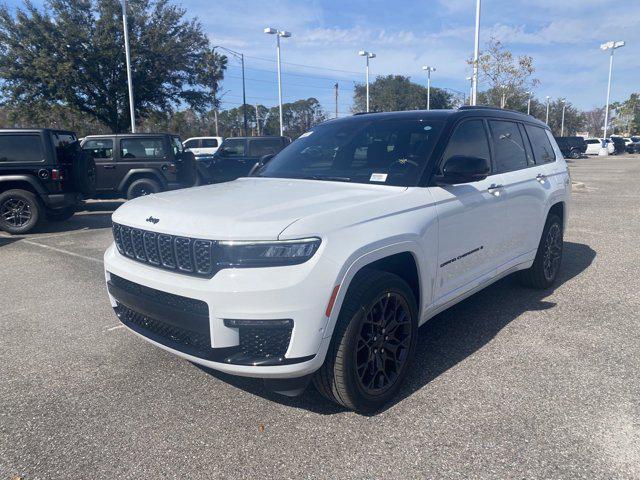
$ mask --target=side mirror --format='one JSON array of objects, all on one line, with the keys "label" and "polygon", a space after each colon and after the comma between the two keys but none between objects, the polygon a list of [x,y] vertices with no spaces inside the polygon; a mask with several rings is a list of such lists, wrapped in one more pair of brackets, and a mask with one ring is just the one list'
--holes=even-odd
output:
[{"label": "side mirror", "polygon": [[248,175],[249,176],[253,176],[257,174],[275,155],[273,154],[266,154],[268,155],[263,155],[260,159],[251,169]]},{"label": "side mirror", "polygon": [[436,176],[436,182],[443,184],[455,184],[476,182],[482,180],[488,176],[490,172],[489,160],[483,158],[459,155],[454,155],[447,160],[442,168],[442,175]]}]

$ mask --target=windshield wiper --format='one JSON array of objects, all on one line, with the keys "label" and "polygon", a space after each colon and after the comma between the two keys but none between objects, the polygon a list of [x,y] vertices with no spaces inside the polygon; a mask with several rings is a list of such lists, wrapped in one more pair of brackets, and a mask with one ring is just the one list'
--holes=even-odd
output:
[{"label": "windshield wiper", "polygon": [[352,178],[348,177],[336,176],[327,176],[311,175],[309,176],[300,177],[298,178],[304,179],[331,181],[346,182],[350,182]]}]

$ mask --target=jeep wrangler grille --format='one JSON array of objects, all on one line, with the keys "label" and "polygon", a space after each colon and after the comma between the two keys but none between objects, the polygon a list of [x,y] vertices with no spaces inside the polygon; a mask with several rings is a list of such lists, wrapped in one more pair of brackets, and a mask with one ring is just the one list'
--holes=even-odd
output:
[{"label": "jeep wrangler grille", "polygon": [[118,250],[121,254],[139,262],[185,274],[209,278],[213,277],[215,264],[212,252],[214,242],[210,240],[196,239],[157,233],[121,225],[113,222],[113,235]]}]

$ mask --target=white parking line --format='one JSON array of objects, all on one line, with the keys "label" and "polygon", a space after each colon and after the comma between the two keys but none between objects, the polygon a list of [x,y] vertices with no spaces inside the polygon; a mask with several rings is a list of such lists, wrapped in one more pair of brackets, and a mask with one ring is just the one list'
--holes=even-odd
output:
[{"label": "white parking line", "polygon": [[84,259],[93,262],[100,264],[103,264],[103,261],[95,258],[83,255],[55,247],[34,242],[29,240],[23,239],[22,242],[60,253]]},{"label": "white parking line", "polygon": [[112,331],[118,329],[126,327],[123,325],[118,325],[107,329],[107,331]]}]

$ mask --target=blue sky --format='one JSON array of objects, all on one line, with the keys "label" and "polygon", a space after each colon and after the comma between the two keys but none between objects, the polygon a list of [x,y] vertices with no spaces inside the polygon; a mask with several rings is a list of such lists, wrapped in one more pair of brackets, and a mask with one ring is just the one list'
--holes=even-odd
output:
[{"label": "blue sky", "polygon": [[[472,55],[475,11],[475,0],[352,0],[348,1],[260,0],[178,0],[187,10],[187,14],[198,17],[213,43],[245,53],[248,102],[274,105],[278,102],[275,68],[275,38],[262,33],[263,27],[270,26],[291,31],[294,37],[282,40],[283,76],[283,95],[285,101],[315,96],[329,112],[334,111],[333,84],[339,83],[339,112],[349,115],[354,83],[364,81],[364,58],[357,56],[357,50],[366,49],[378,54],[371,64],[371,74],[401,74],[411,76],[414,81],[425,84],[426,80],[420,66],[428,64],[437,68],[432,77],[432,85],[468,93],[468,83],[465,79],[471,72],[465,60]],[[540,83],[535,92],[536,96],[564,97],[585,110],[605,103],[609,55],[599,50],[599,44],[609,40],[626,40],[627,46],[615,52],[612,100],[624,100],[631,92],[640,90],[640,0],[620,0],[614,3],[597,0],[483,0],[481,44],[494,35],[516,54],[527,54],[533,57]],[[223,85],[223,107],[229,108],[241,104],[240,63],[230,59],[228,73]],[[10,4],[21,5],[14,0]]]}]

